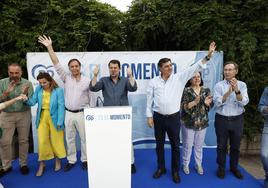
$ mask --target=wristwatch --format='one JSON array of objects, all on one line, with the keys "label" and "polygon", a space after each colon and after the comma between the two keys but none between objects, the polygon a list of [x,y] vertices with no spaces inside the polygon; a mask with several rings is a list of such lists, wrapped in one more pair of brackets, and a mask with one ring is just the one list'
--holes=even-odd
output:
[{"label": "wristwatch", "polygon": [[240,90],[236,91],[235,92],[236,96],[237,95],[241,94]]},{"label": "wristwatch", "polygon": [[206,56],[205,55],[205,60],[208,61],[210,60],[210,57]]}]

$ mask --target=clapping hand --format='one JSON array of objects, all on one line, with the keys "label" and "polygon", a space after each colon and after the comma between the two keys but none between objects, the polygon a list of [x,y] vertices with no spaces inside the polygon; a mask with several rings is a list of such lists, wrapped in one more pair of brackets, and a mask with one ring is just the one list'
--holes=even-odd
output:
[{"label": "clapping hand", "polygon": [[210,106],[212,102],[212,95],[211,97],[210,95],[206,97],[204,102],[206,106]]},{"label": "clapping hand", "polygon": [[230,83],[232,87],[232,91],[238,91],[237,79],[236,78],[232,78],[230,81]]},{"label": "clapping hand", "polygon": [[23,85],[21,89],[22,94],[27,95],[28,94],[29,86],[28,84],[24,85]]},{"label": "clapping hand", "polygon": [[13,80],[9,83],[7,90],[6,89],[6,93],[9,93],[13,91],[17,83]]},{"label": "clapping hand", "polygon": [[201,96],[199,95],[197,95],[194,101],[195,105],[196,105],[200,102]]}]

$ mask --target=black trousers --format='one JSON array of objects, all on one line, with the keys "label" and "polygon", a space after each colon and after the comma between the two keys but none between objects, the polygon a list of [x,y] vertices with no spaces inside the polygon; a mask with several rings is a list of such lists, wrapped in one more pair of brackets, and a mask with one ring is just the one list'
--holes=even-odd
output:
[{"label": "black trousers", "polygon": [[223,116],[216,113],[215,120],[215,127],[217,139],[217,162],[219,166],[219,168],[225,169],[226,162],[227,146],[228,140],[229,138],[230,146],[230,168],[237,168],[239,159],[240,149],[240,144],[243,133],[244,122],[244,118],[243,114],[242,114],[238,116]]},{"label": "black trousers", "polygon": [[179,148],[180,140],[179,136],[180,130],[180,113],[178,112],[174,114],[170,115],[162,115],[156,112],[155,111],[153,116],[154,124],[154,130],[156,142],[156,149],[157,157],[158,169],[165,169],[165,159],[164,152],[165,136],[166,132],[170,141],[172,155],[171,164],[172,173],[177,172],[179,171],[180,157],[180,153]]}]

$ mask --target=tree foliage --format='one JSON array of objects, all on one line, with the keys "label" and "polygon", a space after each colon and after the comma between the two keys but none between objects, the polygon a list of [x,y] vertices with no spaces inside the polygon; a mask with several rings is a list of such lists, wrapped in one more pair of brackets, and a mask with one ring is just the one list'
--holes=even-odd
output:
[{"label": "tree foliage", "polygon": [[246,110],[245,119],[246,117],[245,132],[248,137],[259,132],[262,124],[260,115],[257,110],[257,106],[262,90],[268,82],[268,47],[268,37],[267,33],[268,29],[268,1],[258,0],[223,0],[219,1],[213,0],[208,1],[202,0],[185,0],[181,1],[167,0],[134,0],[125,20],[126,44],[128,49],[135,50],[177,50],[181,51],[186,50],[200,50],[207,49],[209,42],[213,40],[216,42],[218,50],[224,51],[224,61],[233,60],[239,64],[239,78],[247,83],[250,100],[250,104],[246,106]]},{"label": "tree foliage", "polygon": [[29,52],[43,51],[44,50],[37,42],[37,37],[41,34],[45,34],[51,36],[53,39],[54,47],[56,51],[100,51],[121,50],[125,50],[122,32],[122,25],[121,23],[124,18],[123,14],[115,8],[107,4],[100,3],[95,0],[48,0],[41,0],[37,1],[27,0],[22,1],[16,0],[5,0],[0,5],[0,29],[0,43],[1,41],[0,50],[1,72],[0,77],[3,77],[7,75],[6,69],[8,63],[15,62],[22,64],[25,69],[26,61],[26,53]]}]

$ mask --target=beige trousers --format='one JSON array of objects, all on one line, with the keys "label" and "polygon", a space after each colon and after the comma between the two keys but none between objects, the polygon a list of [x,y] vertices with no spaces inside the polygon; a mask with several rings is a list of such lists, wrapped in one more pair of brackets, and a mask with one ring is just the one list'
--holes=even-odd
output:
[{"label": "beige trousers", "polygon": [[18,134],[19,154],[19,160],[20,166],[22,166],[27,165],[27,161],[29,145],[29,139],[28,141],[30,127],[31,119],[31,112],[29,109],[28,111],[20,112],[13,112],[5,113],[7,112],[2,112],[0,118],[0,126],[3,130],[3,134],[1,139],[0,140],[0,146],[3,169],[7,169],[7,168],[11,167],[12,157],[12,141],[15,129],[17,129]]}]

